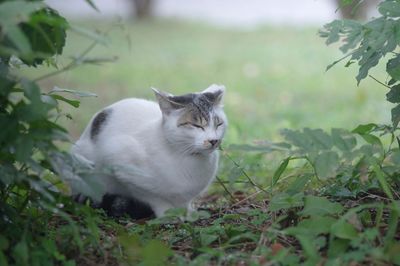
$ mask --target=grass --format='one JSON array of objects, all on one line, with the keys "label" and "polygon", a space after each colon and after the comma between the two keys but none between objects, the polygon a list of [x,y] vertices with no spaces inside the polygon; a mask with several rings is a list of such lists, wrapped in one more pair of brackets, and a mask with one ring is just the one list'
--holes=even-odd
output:
[{"label": "grass", "polygon": [[[44,81],[44,86],[50,88],[54,85],[67,88],[95,92],[100,97],[93,99],[82,99],[82,106],[77,110],[66,109],[73,117],[73,121],[63,120],[63,124],[69,129],[74,139],[77,138],[92,115],[98,110],[120,99],[128,97],[142,97],[152,99],[151,86],[176,94],[202,90],[213,83],[224,84],[227,88],[225,107],[230,124],[225,143],[250,143],[255,140],[278,139],[279,129],[286,128],[296,129],[306,127],[327,129],[337,127],[352,128],[361,123],[372,122],[381,123],[390,121],[390,109],[384,99],[386,90],[372,79],[364,80],[358,88],[354,78],[355,66],[348,69],[338,66],[325,73],[326,66],[341,56],[337,51],[337,47],[327,47],[317,35],[318,28],[261,27],[250,31],[245,31],[172,21],[150,21],[141,23],[126,24],[124,29],[114,28],[109,35],[107,46],[97,46],[89,56],[111,57],[116,55],[119,59],[115,62],[98,66],[85,66]],[[77,51],[82,51],[89,44],[86,39],[72,32],[68,36],[67,45],[64,55],[69,56],[76,55]],[[86,23],[87,27],[102,29],[109,26],[109,23]],[[385,80],[384,72],[379,69],[373,74],[379,79]],[[60,60],[61,67],[66,61]]]},{"label": "grass", "polygon": [[[230,144],[256,144],[263,140],[281,140],[280,129],[321,128],[327,130],[338,127],[351,129],[362,123],[388,123],[390,115],[390,106],[384,101],[386,90],[370,78],[356,87],[355,69],[338,66],[325,73],[326,66],[341,56],[335,47],[326,47],[317,34],[317,28],[260,27],[251,31],[211,27],[203,24],[191,24],[175,21],[147,21],[111,31],[108,44],[94,49],[90,56],[116,56],[120,59],[115,63],[98,66],[85,66],[43,81],[42,86],[50,90],[55,84],[60,87],[95,92],[99,98],[82,98],[79,110],[65,106],[64,111],[71,114],[72,120],[63,117],[61,121],[76,139],[95,112],[117,100],[128,97],[152,98],[151,86],[177,94],[201,90],[213,83],[224,84],[227,88],[225,107],[230,124],[224,147],[229,147],[223,153],[219,176],[227,190],[225,194],[219,184],[214,185],[211,193],[197,203],[208,212],[199,214],[193,223],[178,223],[172,220],[133,221],[123,217],[115,222],[89,210],[85,210],[89,215],[77,215],[76,220],[87,217],[86,223],[96,229],[99,240],[76,258],[79,264],[118,264],[117,258],[131,264],[160,265],[167,261],[179,265],[296,265],[302,262],[314,265],[330,260],[331,265],[380,263],[386,265],[393,261],[400,246],[394,242],[399,240],[395,204],[391,205],[384,193],[369,190],[379,188],[360,155],[370,153],[368,159],[373,160],[381,150],[372,143],[366,144],[359,137],[357,145],[351,146],[354,136],[342,133],[340,145],[320,148],[321,140],[331,142],[338,139],[316,131],[300,136],[310,144],[302,152],[309,162],[290,162],[285,174],[274,177],[277,183],[265,193],[249,183],[248,177],[265,187],[269,184],[282,156],[275,153],[258,154],[238,152],[229,149]],[[68,38],[65,56],[85,49],[90,42],[72,32]],[[381,80],[387,79],[381,67],[372,74]],[[353,186],[363,197],[344,195]],[[108,23],[86,23],[88,27],[104,28]],[[385,153],[383,162],[393,166],[389,151]],[[334,169],[333,179],[320,180],[318,176],[330,175]],[[343,143],[352,147],[345,151],[336,149]],[[296,159],[297,149],[287,155]],[[66,61],[60,58],[59,65],[65,65]],[[364,135],[370,136],[371,131],[365,130]],[[97,222],[89,221],[92,214]],[[57,233],[57,225],[52,230]],[[351,217],[348,212],[355,211]],[[31,76],[30,70],[24,71]]]}]

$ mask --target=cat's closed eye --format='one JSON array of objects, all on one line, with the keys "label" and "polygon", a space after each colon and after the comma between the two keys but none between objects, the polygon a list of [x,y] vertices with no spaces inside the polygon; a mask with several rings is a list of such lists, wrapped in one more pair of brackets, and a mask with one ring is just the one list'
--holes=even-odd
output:
[{"label": "cat's closed eye", "polygon": [[204,127],[197,124],[190,123],[190,125],[196,128],[198,128],[204,130]]},{"label": "cat's closed eye", "polygon": [[204,127],[200,125],[188,122],[184,122],[186,123],[182,123],[178,125],[179,127],[183,126],[187,126],[197,128],[204,130]]},{"label": "cat's closed eye", "polygon": [[223,125],[223,122],[221,122],[217,124],[216,127],[217,128]]}]

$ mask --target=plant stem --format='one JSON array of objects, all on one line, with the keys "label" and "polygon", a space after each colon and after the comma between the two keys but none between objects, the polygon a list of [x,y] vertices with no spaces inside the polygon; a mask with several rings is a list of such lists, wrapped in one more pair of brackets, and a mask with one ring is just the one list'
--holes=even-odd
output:
[{"label": "plant stem", "polygon": [[80,61],[98,44],[98,41],[96,40],[87,47],[78,57],[73,59],[69,64],[62,68],[53,72],[48,73],[33,80],[35,82],[51,77],[72,69],[80,65]]},{"label": "plant stem", "polygon": [[269,193],[266,190],[259,185],[255,183],[241,166],[234,160],[229,155],[226,151],[221,148],[221,151],[223,151],[223,154],[237,167],[248,180],[250,183],[251,184],[261,190],[266,193]]},{"label": "plant stem", "polygon": [[225,185],[223,181],[217,176],[216,175],[216,179],[218,182],[223,188],[228,195],[229,195],[233,202],[236,202],[236,200],[232,193],[231,193]]},{"label": "plant stem", "polygon": [[378,79],[371,75],[369,75],[369,77],[376,81],[378,83],[384,86],[385,86],[385,87],[390,89],[390,86],[389,86],[382,82],[378,80]]}]

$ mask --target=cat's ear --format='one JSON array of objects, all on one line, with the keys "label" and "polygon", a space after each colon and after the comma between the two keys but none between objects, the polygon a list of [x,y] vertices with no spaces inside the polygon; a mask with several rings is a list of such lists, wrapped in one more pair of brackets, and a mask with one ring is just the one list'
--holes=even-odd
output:
[{"label": "cat's ear", "polygon": [[167,114],[171,113],[171,111],[184,108],[185,106],[185,104],[177,102],[174,98],[176,98],[171,94],[164,92],[157,90],[159,89],[151,88],[154,92],[157,100],[159,104],[161,110],[163,114]]},{"label": "cat's ear", "polygon": [[207,98],[207,99],[211,102],[216,106],[222,106],[223,102],[223,99],[225,91],[225,86],[221,85],[213,84],[212,85],[202,92]]}]

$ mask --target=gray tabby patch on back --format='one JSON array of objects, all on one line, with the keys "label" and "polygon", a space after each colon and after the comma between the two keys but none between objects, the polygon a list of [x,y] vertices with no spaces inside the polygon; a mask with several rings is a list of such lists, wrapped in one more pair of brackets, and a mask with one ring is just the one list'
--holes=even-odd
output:
[{"label": "gray tabby patch on back", "polygon": [[99,134],[101,130],[104,126],[110,115],[112,110],[110,109],[106,109],[97,114],[93,120],[90,131],[90,135],[92,140],[96,140],[95,139]]}]

